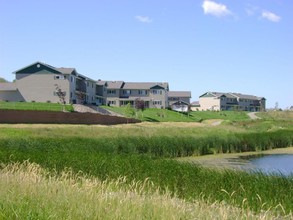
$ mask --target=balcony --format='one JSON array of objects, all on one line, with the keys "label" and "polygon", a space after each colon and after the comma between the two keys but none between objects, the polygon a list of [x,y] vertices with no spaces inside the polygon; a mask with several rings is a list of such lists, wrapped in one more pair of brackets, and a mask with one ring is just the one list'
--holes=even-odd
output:
[{"label": "balcony", "polygon": [[76,91],[77,91],[81,92],[86,93],[86,82],[84,80],[80,79],[77,78],[76,81]]}]

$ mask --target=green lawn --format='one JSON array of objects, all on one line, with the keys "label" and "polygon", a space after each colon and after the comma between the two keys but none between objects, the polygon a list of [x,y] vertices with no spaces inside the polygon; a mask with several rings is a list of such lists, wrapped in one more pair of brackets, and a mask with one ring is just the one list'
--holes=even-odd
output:
[{"label": "green lawn", "polygon": [[0,109],[19,110],[29,110],[48,111],[63,111],[64,106],[65,107],[65,110],[68,111],[73,111],[73,109],[72,105],[67,105],[63,106],[63,105],[56,103],[47,103],[29,102],[2,102],[4,101],[0,102]]},{"label": "green lawn", "polygon": [[158,122],[200,122],[204,120],[213,119],[218,119],[234,121],[239,121],[248,120],[247,112],[239,111],[218,111],[220,112],[212,111],[200,111],[190,112],[189,114],[185,113],[181,113],[166,109],[156,109],[150,108],[146,109],[142,112],[143,111],[136,111],[133,109],[134,113],[131,115],[129,111],[126,107],[117,107],[101,106],[104,108],[118,113],[125,116],[130,117],[134,117],[139,119],[143,121]]}]

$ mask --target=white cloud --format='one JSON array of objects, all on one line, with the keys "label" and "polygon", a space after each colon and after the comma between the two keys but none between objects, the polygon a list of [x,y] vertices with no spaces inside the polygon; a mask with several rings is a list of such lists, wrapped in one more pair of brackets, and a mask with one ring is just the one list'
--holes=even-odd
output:
[{"label": "white cloud", "polygon": [[281,19],[282,18],[277,15],[271,12],[267,11],[263,11],[261,17],[273,22],[279,22]]},{"label": "white cloud", "polygon": [[230,10],[228,9],[226,5],[214,2],[215,1],[208,0],[204,0],[202,5],[203,11],[204,9],[204,14],[208,14],[219,17],[230,15],[232,14]]},{"label": "white cloud", "polygon": [[135,18],[139,21],[143,23],[151,23],[152,22],[152,18],[151,20],[148,16],[136,16]]}]

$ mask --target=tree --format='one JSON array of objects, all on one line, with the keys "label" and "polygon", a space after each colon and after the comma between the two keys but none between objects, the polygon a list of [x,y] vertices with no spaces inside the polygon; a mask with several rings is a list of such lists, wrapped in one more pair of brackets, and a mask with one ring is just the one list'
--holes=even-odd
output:
[{"label": "tree", "polygon": [[82,92],[77,92],[76,95],[77,98],[81,104],[86,104],[86,94],[85,94]]},{"label": "tree", "polygon": [[66,94],[65,90],[64,93],[58,84],[55,84],[56,90],[55,94],[57,95],[60,101],[60,102],[63,106],[63,111],[65,111],[65,107],[66,101],[65,96],[66,98]]},{"label": "tree", "polygon": [[135,115],[135,111],[133,107],[132,107],[130,103],[129,102],[126,106],[125,111],[126,116],[131,117],[133,117]]},{"label": "tree", "polygon": [[142,118],[143,116],[143,112],[145,108],[145,104],[144,101],[138,98],[135,100],[135,109],[138,110],[136,111],[141,110],[142,114]]}]

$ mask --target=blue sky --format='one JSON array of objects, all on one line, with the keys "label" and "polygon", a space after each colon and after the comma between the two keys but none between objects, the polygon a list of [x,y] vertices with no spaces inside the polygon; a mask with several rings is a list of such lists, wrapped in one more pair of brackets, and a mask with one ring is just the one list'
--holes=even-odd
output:
[{"label": "blue sky", "polygon": [[208,91],[227,92],[237,92],[267,97],[267,107],[274,107],[277,101],[280,108],[285,108],[293,105],[293,5],[291,0],[184,0],[86,0],[82,1],[64,0],[0,0],[0,76],[12,81],[14,77],[12,72],[37,61],[41,61],[56,67],[74,67],[80,73],[97,80],[120,80],[138,82],[142,81],[153,82],[170,82],[170,90],[187,90],[192,92],[192,100],[198,100],[199,96]]}]

